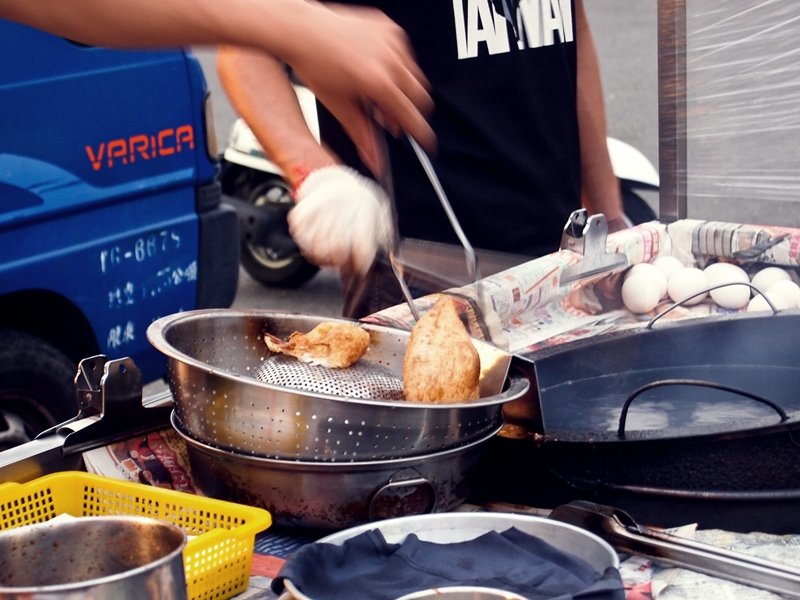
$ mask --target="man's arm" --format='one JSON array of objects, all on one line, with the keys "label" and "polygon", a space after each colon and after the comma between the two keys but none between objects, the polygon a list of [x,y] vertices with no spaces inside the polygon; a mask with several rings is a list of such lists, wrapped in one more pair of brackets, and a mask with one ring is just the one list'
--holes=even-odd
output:
[{"label": "man's arm", "polygon": [[123,3],[111,0],[0,0],[0,16],[87,44],[115,47],[153,47],[225,44],[256,48],[289,64],[348,130],[362,135],[373,127],[373,115],[378,114],[385,126],[394,131],[406,131],[429,149],[434,143],[434,135],[426,119],[433,106],[427,81],[415,61],[405,32],[378,10],[368,9],[335,12],[313,0],[130,0]]},{"label": "man's arm", "polygon": [[261,52],[238,47],[220,46],[217,53],[217,73],[230,102],[236,113],[244,119],[269,158],[281,168],[291,186],[295,189],[312,170],[339,163],[338,159],[321,146],[308,127],[284,65],[272,57]]},{"label": "man's arm", "polygon": [[610,232],[626,227],[623,220],[624,215],[619,184],[613,170],[607,147],[607,126],[599,63],[593,37],[588,22],[582,0],[576,0],[577,56],[577,100],[581,156],[582,204],[592,214],[600,212],[607,217]]},{"label": "man's arm", "polygon": [[[388,199],[377,183],[340,164],[338,159],[317,141],[307,125],[296,96],[283,65],[275,59],[262,53],[235,47],[221,47],[218,54],[217,65],[220,79],[234,108],[246,121],[266,153],[282,170],[294,189],[295,207],[289,212],[288,221],[291,235],[305,257],[319,266],[332,266],[366,273],[379,249],[388,247],[392,240],[391,215]],[[374,143],[374,125],[370,124],[366,137]]]}]

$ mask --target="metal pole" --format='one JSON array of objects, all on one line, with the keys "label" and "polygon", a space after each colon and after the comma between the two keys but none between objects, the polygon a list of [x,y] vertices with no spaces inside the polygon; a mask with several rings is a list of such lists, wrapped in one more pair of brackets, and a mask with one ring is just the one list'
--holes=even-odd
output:
[{"label": "metal pole", "polygon": [[668,223],[687,217],[687,180],[686,65],[686,2],[692,0],[658,0],[658,82],[659,138],[659,171],[660,175],[659,220]]}]

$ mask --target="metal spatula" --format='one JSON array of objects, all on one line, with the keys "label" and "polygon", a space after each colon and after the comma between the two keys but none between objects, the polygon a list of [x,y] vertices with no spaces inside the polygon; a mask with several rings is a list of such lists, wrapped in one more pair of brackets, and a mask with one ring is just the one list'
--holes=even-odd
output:
[{"label": "metal spatula", "polygon": [[604,539],[616,550],[647,557],[660,563],[683,568],[792,597],[800,599],[800,570],[771,561],[765,560],[679,537],[657,530],[641,526],[628,514],[622,510],[586,501],[577,500],[558,507],[551,512],[550,518],[586,529]]}]

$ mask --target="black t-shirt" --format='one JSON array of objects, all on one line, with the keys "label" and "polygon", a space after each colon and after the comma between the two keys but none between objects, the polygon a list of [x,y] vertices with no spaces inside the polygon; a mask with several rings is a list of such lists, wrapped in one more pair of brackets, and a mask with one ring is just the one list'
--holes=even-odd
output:
[{"label": "black t-shirt", "polygon": [[[580,207],[579,148],[576,103],[576,53],[573,0],[534,0],[521,3],[517,0],[390,0],[350,3],[378,7],[405,29],[412,41],[417,60],[431,82],[436,107],[431,121],[438,138],[437,153],[431,157],[437,174],[469,241],[475,247],[535,256],[557,250],[563,228],[571,212]],[[389,140],[401,236],[458,244],[458,240],[421,165],[405,140]],[[363,171],[348,140],[324,109],[319,121],[323,139],[346,162]]]}]

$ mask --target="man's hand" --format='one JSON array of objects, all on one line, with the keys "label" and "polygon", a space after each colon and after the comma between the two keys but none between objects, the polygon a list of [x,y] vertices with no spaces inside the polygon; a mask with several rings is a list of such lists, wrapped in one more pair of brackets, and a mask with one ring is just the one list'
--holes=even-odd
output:
[{"label": "man's hand", "polygon": [[321,266],[347,267],[365,275],[380,250],[389,250],[395,234],[389,200],[382,188],[374,181],[359,174],[349,167],[337,165],[314,170],[298,187],[295,193],[297,204],[289,213],[288,220],[290,232],[301,252],[309,261]]},{"label": "man's hand", "polygon": [[[320,34],[308,37],[307,54],[295,52],[285,58],[305,85],[312,89],[321,103],[336,117],[355,144],[363,161],[373,173],[380,173],[382,159],[374,125],[375,120],[395,135],[405,132],[430,153],[435,151],[435,135],[427,119],[433,109],[429,82],[416,62],[410,42],[404,30],[378,9],[328,4],[304,24],[309,28],[320,25]],[[343,34],[336,37],[333,32]]]}]

